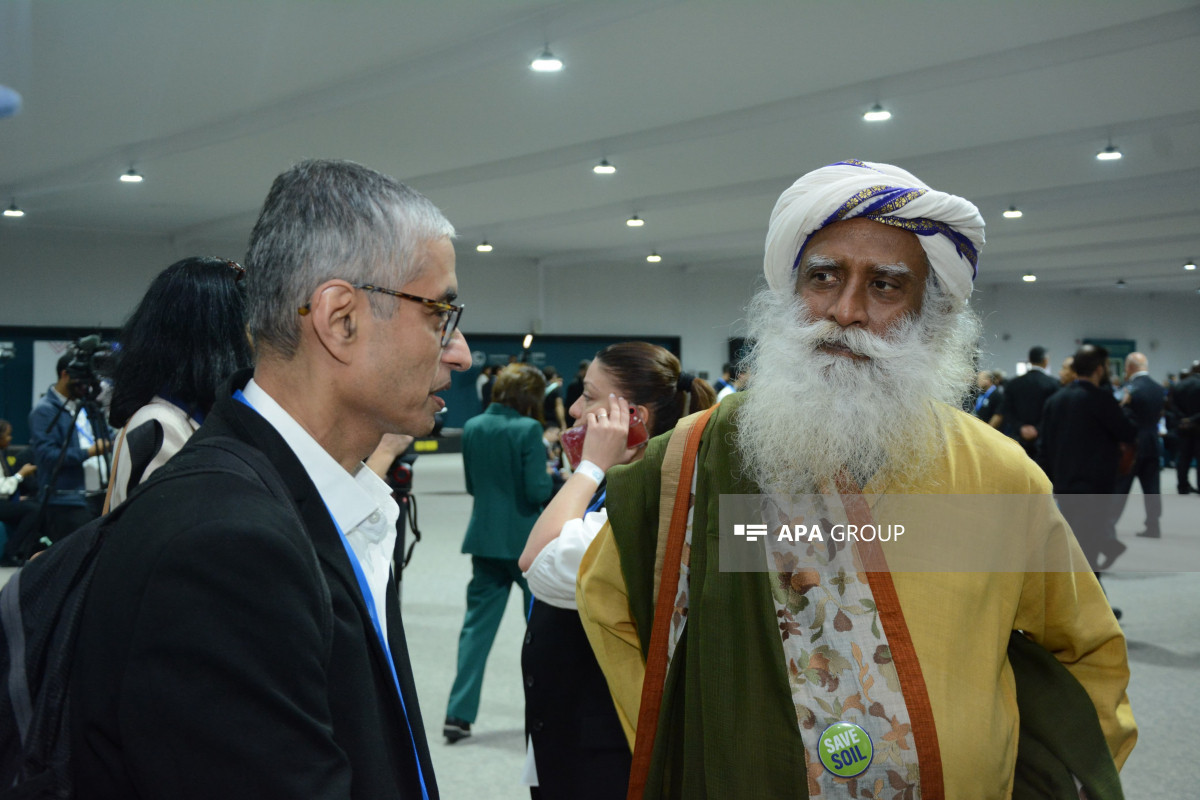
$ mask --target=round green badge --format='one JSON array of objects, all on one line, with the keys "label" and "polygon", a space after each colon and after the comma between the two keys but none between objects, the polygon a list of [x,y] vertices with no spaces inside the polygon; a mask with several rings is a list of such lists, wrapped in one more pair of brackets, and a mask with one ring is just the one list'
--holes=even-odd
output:
[{"label": "round green badge", "polygon": [[849,778],[862,774],[871,764],[873,757],[873,746],[871,740],[865,730],[859,726],[848,722],[838,722],[829,726],[822,734],[819,741],[819,757],[825,768],[836,776]]}]

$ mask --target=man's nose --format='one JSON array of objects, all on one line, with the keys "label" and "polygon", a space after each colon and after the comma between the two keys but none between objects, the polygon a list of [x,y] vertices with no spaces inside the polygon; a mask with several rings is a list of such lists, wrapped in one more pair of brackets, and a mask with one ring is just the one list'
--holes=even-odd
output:
[{"label": "man's nose", "polygon": [[865,288],[849,285],[842,288],[834,302],[829,306],[826,313],[827,317],[842,327],[861,326],[866,326],[868,322],[867,304]]},{"label": "man's nose", "polygon": [[472,365],[472,357],[464,335],[461,330],[455,330],[451,340],[442,351],[441,361],[449,366],[454,371],[467,371]]}]

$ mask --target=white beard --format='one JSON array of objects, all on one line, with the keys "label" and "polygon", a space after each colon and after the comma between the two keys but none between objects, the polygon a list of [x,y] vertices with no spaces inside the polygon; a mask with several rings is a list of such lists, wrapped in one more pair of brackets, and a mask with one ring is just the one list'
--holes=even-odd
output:
[{"label": "white beard", "polygon": [[[815,493],[844,470],[861,485],[870,480],[895,489],[928,480],[928,472],[945,448],[943,428],[938,419],[938,402],[957,406],[972,383],[980,324],[967,307],[956,307],[930,282],[921,313],[902,319],[882,339],[861,328],[842,328],[830,320],[813,320],[798,295],[761,290],[748,307],[753,348],[746,361],[751,387],[739,411],[737,441],[746,474],[766,493]],[[840,345],[868,358],[863,361],[818,350],[821,344]]]}]

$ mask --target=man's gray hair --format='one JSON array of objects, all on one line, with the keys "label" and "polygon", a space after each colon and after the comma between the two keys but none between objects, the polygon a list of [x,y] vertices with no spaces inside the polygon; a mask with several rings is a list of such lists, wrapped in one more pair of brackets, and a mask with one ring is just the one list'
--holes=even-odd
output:
[{"label": "man's gray hair", "polygon": [[[357,284],[369,283],[396,290],[419,276],[419,257],[426,244],[456,235],[453,227],[439,209],[423,195],[385,175],[350,161],[302,161],[275,179],[251,236],[245,262],[250,330],[257,348],[265,347],[285,358],[292,358],[299,344],[299,308],[309,302],[312,292],[325,281],[338,278]],[[371,293],[370,302],[376,316],[385,317],[396,310],[397,299]]]}]

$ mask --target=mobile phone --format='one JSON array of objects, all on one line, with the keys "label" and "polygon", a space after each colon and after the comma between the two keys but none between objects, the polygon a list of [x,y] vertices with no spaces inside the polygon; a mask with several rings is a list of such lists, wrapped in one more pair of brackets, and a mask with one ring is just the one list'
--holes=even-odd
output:
[{"label": "mobile phone", "polygon": [[[569,429],[561,435],[561,443],[573,470],[577,467],[582,459],[583,444],[586,436],[587,425],[583,424]],[[649,438],[648,431],[643,420],[640,419],[636,413],[631,411],[629,430],[626,443],[626,447],[633,448],[641,446],[647,442]]]}]

